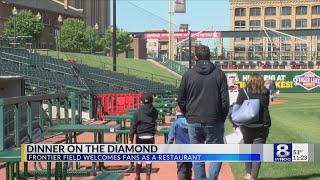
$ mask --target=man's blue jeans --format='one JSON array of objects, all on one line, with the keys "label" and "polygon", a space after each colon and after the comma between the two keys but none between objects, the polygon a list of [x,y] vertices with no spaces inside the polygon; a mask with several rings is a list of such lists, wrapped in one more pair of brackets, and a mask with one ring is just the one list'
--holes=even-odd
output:
[{"label": "man's blue jeans", "polygon": [[[188,132],[189,134],[190,144],[224,144],[223,138],[224,136],[224,122],[217,122],[213,124],[198,123],[188,124]],[[203,162],[194,162],[193,165],[195,180],[202,180],[206,179],[205,163]],[[209,167],[209,180],[217,180],[220,170],[222,163],[220,162],[210,162]]]}]

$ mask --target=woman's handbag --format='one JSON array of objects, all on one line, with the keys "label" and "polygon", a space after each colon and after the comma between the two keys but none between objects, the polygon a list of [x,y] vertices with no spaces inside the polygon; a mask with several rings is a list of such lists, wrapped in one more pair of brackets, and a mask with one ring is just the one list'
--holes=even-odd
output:
[{"label": "woman's handbag", "polygon": [[246,90],[244,89],[243,89],[247,97],[247,100],[244,100],[243,104],[241,105],[235,104],[233,107],[232,113],[231,117],[233,122],[238,125],[245,125],[253,123],[259,121],[260,99],[250,99]]}]

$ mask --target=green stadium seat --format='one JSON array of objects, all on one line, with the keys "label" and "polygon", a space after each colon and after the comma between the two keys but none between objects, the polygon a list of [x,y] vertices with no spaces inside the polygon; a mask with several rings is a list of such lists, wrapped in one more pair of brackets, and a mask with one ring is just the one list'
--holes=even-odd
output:
[{"label": "green stadium seat", "polygon": [[[0,70],[4,70],[0,74],[9,75],[22,75],[27,79],[26,83],[29,84],[29,81],[37,82],[41,81],[42,86],[38,87],[40,92],[44,91],[41,89],[52,89],[58,91],[64,92],[68,89],[77,90],[90,90],[92,94],[112,92],[148,91],[156,93],[171,92],[175,92],[177,91],[176,87],[159,83],[144,79],[140,79],[133,76],[129,76],[124,74],[102,69],[90,67],[86,65],[67,62],[48,57],[42,56],[38,54],[30,53],[27,51],[22,49],[0,48],[1,57],[0,62],[1,65]],[[39,83],[30,83],[30,88],[34,87]],[[34,89],[29,92],[34,93]],[[44,81],[47,83],[42,83]]]}]

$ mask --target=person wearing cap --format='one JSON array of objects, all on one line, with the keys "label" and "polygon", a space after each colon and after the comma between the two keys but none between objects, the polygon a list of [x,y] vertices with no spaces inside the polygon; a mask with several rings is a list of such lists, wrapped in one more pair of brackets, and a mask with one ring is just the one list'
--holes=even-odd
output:
[{"label": "person wearing cap", "polygon": [[[154,144],[155,142],[154,135],[155,137],[156,129],[156,121],[158,117],[158,113],[157,109],[152,105],[154,98],[152,93],[143,93],[141,99],[141,103],[142,103],[140,107],[134,115],[134,117],[132,121],[131,120],[130,135],[130,141],[133,142],[134,140],[134,135],[136,138],[136,144]],[[146,174],[147,180],[150,180],[151,176],[152,165],[151,162],[146,162]],[[136,167],[136,180],[140,180],[140,175],[142,167],[142,162],[137,162]]]}]

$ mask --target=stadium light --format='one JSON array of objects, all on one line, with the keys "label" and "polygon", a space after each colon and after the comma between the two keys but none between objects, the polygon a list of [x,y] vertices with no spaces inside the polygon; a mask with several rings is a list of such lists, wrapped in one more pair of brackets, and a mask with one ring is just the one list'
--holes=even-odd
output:
[{"label": "stadium light", "polygon": [[[92,54],[93,50],[93,46],[92,42],[93,38],[93,33],[91,30],[89,38],[90,44],[90,54]],[[94,30],[98,31],[99,27],[99,26],[97,22],[94,26]]]},{"label": "stadium light", "polygon": [[12,10],[12,13],[14,16],[17,15],[18,11],[17,13],[17,10],[15,6]]},{"label": "stadium light", "polygon": [[58,17],[58,21],[60,24],[63,20],[61,15],[59,15]]},{"label": "stadium light", "polygon": [[97,22],[94,27],[96,31],[97,30],[99,29],[99,26]]},{"label": "stadium light", "polygon": [[12,12],[14,19],[14,48],[16,48],[16,16],[18,12],[15,6],[12,10]]},{"label": "stadium light", "polygon": [[39,21],[40,21],[42,17],[39,11],[36,16]]},{"label": "stadium light", "polygon": [[60,37],[61,31],[60,33],[61,29],[61,24],[63,20],[61,15],[58,16],[58,20],[59,24],[58,22],[59,26],[59,41],[58,45],[59,43],[58,48],[58,59],[59,59],[61,47],[61,35]]},{"label": "stadium light", "polygon": [[113,63],[113,71],[117,72],[116,71],[116,65],[117,49],[117,45],[116,40],[117,42],[116,31],[117,31],[116,28],[117,24],[116,23],[116,0],[113,0],[113,24],[112,31],[113,29],[112,36],[112,47]]},{"label": "stadium light", "polygon": [[[36,16],[36,17],[39,21],[41,24],[41,30],[42,30],[44,26],[43,25],[42,20],[41,22],[42,17],[39,11]],[[38,44],[40,44],[39,41]]]},{"label": "stadium light", "polygon": [[192,39],[191,35],[192,33],[190,29],[189,32],[189,69],[191,69],[192,64],[191,66],[192,62],[192,41],[191,37]]}]

